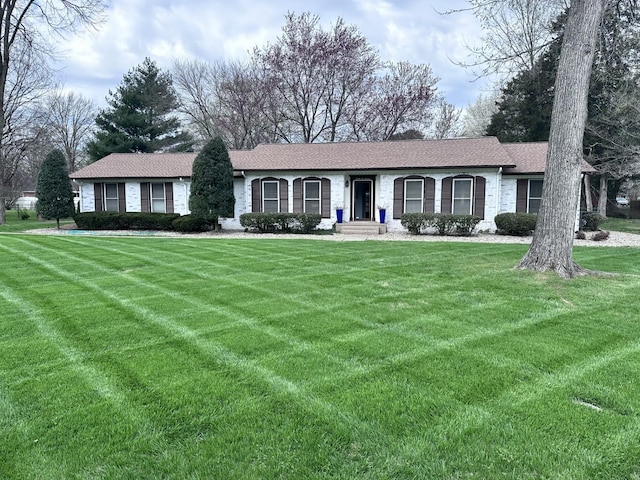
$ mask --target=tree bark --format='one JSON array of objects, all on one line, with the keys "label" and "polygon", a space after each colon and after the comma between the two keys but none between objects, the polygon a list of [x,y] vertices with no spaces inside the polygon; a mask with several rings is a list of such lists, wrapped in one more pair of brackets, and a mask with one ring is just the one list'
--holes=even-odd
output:
[{"label": "tree bark", "polygon": [[598,213],[606,217],[607,212],[608,194],[608,176],[606,173],[602,173],[600,177],[599,201],[598,204]]},{"label": "tree bark", "polygon": [[576,215],[578,207],[583,156],[582,147],[587,114],[587,101],[590,76],[598,31],[609,0],[572,0],[565,30],[557,74],[542,199],[536,227],[530,249],[516,267],[538,271],[554,271],[564,279],[586,273],[583,269],[573,261],[572,256]]}]

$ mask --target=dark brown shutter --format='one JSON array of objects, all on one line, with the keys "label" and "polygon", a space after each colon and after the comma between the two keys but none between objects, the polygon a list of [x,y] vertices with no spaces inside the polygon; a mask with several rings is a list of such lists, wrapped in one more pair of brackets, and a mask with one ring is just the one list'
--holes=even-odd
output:
[{"label": "dark brown shutter", "polygon": [[321,178],[321,216],[324,218],[331,218],[331,184],[330,180],[326,178]]},{"label": "dark brown shutter", "polygon": [[118,183],[118,211],[121,212],[126,212],[126,206],[125,187],[125,183]]},{"label": "dark brown shutter", "polygon": [[293,213],[303,213],[303,182],[301,178],[298,178],[293,180]]},{"label": "dark brown shutter", "polygon": [[104,211],[103,198],[103,183],[94,183],[94,211],[99,212]]},{"label": "dark brown shutter", "polygon": [[279,184],[280,193],[280,213],[288,213],[288,181],[285,179],[279,179],[280,186]]},{"label": "dark brown shutter", "polygon": [[435,213],[435,179],[431,177],[425,177],[424,182],[424,198],[423,213]]},{"label": "dark brown shutter", "polygon": [[404,177],[394,179],[393,207],[393,219],[400,219],[402,216],[404,208]]},{"label": "dark brown shutter", "polygon": [[146,182],[140,183],[141,207],[141,212],[151,212],[150,197],[150,183]]},{"label": "dark brown shutter", "polygon": [[474,202],[473,211],[473,215],[480,217],[482,219],[484,219],[485,202],[486,180],[485,178],[480,176],[475,176]]},{"label": "dark brown shutter", "polygon": [[173,183],[171,182],[165,182],[165,189],[166,213],[174,213],[174,202],[173,187]]},{"label": "dark brown shutter", "polygon": [[516,212],[526,213],[527,211],[528,184],[529,183],[528,179],[517,179],[516,206]]},{"label": "dark brown shutter", "polygon": [[441,213],[449,214],[452,213],[452,185],[453,177],[447,177],[442,180],[441,205]]},{"label": "dark brown shutter", "polygon": [[255,179],[251,181],[252,191],[252,212],[256,213],[261,211],[261,179]]}]

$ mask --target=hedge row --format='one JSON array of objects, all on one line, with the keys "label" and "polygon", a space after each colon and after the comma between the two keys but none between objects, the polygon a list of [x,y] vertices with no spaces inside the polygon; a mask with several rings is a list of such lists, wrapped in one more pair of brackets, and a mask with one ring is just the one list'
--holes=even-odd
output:
[{"label": "hedge row", "polygon": [[97,230],[172,230],[172,222],[181,215],[177,214],[135,212],[87,212],[77,214],[73,217],[78,229]]},{"label": "hedge row", "polygon": [[240,224],[249,231],[264,233],[267,232],[287,232],[310,233],[315,230],[321,221],[321,214],[293,213],[246,213],[240,215]]},{"label": "hedge row", "polygon": [[532,213],[503,213],[496,216],[494,220],[496,224],[497,233],[505,235],[520,236],[529,235],[535,228],[537,219],[537,215]]},{"label": "hedge row", "polygon": [[175,231],[187,233],[192,232],[203,232],[211,229],[211,225],[206,219],[189,215],[181,216],[177,214],[134,212],[87,212],[76,214],[74,218],[77,228],[85,230],[152,230]]},{"label": "hedge row", "polygon": [[427,232],[425,231],[431,228],[436,230],[439,235],[450,235],[455,234],[457,235],[468,236],[472,234],[475,228],[480,221],[480,217],[472,215],[444,214],[436,213],[431,214],[419,213],[407,213],[402,215],[401,220],[401,224],[412,234],[416,235]]}]

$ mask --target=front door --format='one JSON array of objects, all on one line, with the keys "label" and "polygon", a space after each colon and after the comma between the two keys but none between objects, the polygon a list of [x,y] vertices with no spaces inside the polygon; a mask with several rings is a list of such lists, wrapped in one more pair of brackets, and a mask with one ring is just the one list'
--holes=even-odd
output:
[{"label": "front door", "polygon": [[373,184],[372,180],[354,180],[352,186],[354,220],[372,220],[372,190]]}]

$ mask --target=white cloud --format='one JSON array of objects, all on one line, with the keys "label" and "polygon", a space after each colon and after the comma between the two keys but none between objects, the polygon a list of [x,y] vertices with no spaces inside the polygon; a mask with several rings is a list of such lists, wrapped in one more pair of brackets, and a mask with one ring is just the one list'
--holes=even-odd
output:
[{"label": "white cloud", "polygon": [[474,87],[470,86],[471,75],[450,60],[462,61],[466,55],[465,43],[472,43],[479,34],[477,22],[468,12],[445,16],[436,12],[467,5],[464,0],[433,0],[430,5],[418,0],[308,0],[302,8],[297,0],[241,0],[225,3],[202,0],[185,0],[178,3],[167,0],[113,0],[108,20],[97,32],[88,31],[72,38],[61,47],[69,53],[63,61],[63,75],[69,87],[101,102],[109,90],[118,86],[124,74],[137,65],[148,55],[162,68],[169,68],[174,58],[200,58],[208,61],[246,59],[250,50],[276,40],[280,33],[287,11],[301,12],[306,11],[320,15],[323,26],[327,27],[340,16],[349,24],[355,25],[380,52],[381,58],[394,61],[405,60],[415,63],[428,63],[441,80],[439,87],[453,103],[463,106],[475,99]]}]

